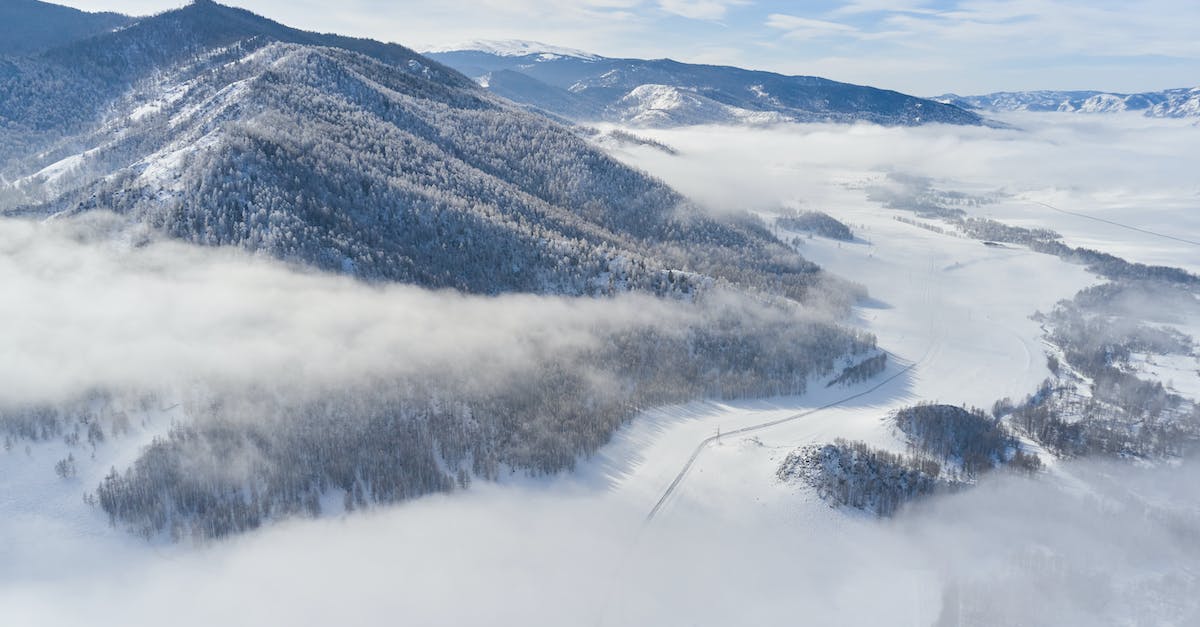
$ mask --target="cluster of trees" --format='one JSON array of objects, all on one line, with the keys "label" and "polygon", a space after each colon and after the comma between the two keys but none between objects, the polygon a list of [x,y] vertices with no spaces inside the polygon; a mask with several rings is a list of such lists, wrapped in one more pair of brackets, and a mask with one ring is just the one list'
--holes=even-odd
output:
[{"label": "cluster of trees", "polygon": [[[1047,337],[1059,348],[1068,369],[1053,361],[1055,375],[1011,412],[1013,424],[1061,456],[1099,454],[1144,457],[1180,456],[1200,445],[1200,405],[1165,388],[1161,382],[1139,377],[1130,361],[1136,355],[1194,354],[1192,339],[1169,327],[1145,325],[1142,317],[1196,313],[1197,306],[1191,290],[1179,284],[1161,281],[1123,280],[1087,288],[1072,299],[1060,302],[1051,313],[1037,317],[1047,329]],[[1156,303],[1154,312],[1145,310],[1146,302]]]},{"label": "cluster of trees", "polygon": [[1033,251],[1055,255],[1069,262],[1084,265],[1088,270],[1113,281],[1156,281],[1189,286],[1200,286],[1200,277],[1182,269],[1173,267],[1142,264],[1128,261],[1110,254],[1091,249],[1079,247],[1072,248],[1058,241],[1036,241],[1030,246]]},{"label": "cluster of trees", "polygon": [[577,127],[584,136],[590,137],[601,143],[611,143],[622,147],[631,146],[648,147],[673,156],[678,155],[679,151],[675,148],[662,142],[619,129],[613,129],[606,132],[602,132],[592,127]]},{"label": "cluster of trees", "polygon": [[1038,243],[1058,240],[1062,237],[1057,233],[1049,229],[1018,227],[1009,225],[986,218],[972,218],[955,220],[957,226],[970,237],[987,241],[1032,246]]},{"label": "cluster of trees", "polygon": [[[1086,266],[1088,270],[1114,281],[1155,281],[1192,286],[1200,285],[1200,277],[1179,268],[1134,263],[1113,255],[1092,249],[1069,246],[1061,242],[1061,235],[1049,229],[1011,226],[991,219],[968,217],[963,210],[953,205],[975,205],[990,202],[992,199],[934,189],[926,179],[891,175],[891,185],[873,187],[868,190],[868,197],[888,208],[910,211],[927,218],[937,218],[949,223],[971,237],[987,241],[1027,246],[1036,252],[1057,256],[1066,261]],[[933,230],[929,225],[913,224]]]},{"label": "cluster of trees", "polygon": [[1018,441],[1006,431],[998,418],[990,417],[982,410],[940,404],[924,403],[897,411],[893,418],[897,428],[907,436],[913,454],[922,457],[928,456],[960,468],[967,477],[974,477],[1009,461],[1012,452],[1018,449]]},{"label": "cluster of trees", "polygon": [[949,232],[944,228],[931,223],[918,220],[901,216],[893,216],[896,221],[936,233],[944,235],[956,235],[955,233]]},{"label": "cluster of trees", "polygon": [[720,305],[709,302],[677,306],[704,309],[688,321],[671,320],[606,333],[591,347],[574,354],[541,354],[533,363],[502,373],[467,364],[410,378],[369,381],[347,388],[306,391],[269,389],[223,391],[187,408],[192,420],[151,443],[130,468],[110,473],[96,492],[97,502],[114,522],[145,535],[167,533],[174,537],[211,538],[245,530],[283,516],[317,514],[330,495],[350,509],[373,503],[386,503],[466,485],[474,478],[493,479],[508,471],[540,475],[570,469],[580,457],[591,454],[641,408],[705,396],[723,398],[802,393],[813,376],[827,376],[845,355],[873,351],[873,339],[824,323],[810,322],[743,300]]},{"label": "cluster of trees", "polygon": [[920,404],[900,410],[892,417],[896,425],[908,438],[909,454],[901,455],[873,448],[865,443],[840,439],[831,444],[803,447],[789,454],[777,471],[778,478],[785,481],[799,480],[816,490],[818,496],[835,506],[846,506],[870,512],[879,516],[890,516],[903,504],[941,490],[962,488],[981,474],[1002,466],[1025,472],[1038,472],[1043,466],[1037,454],[1022,451],[1017,439],[1010,434],[998,417],[989,417],[981,410],[934,404]]},{"label": "cluster of trees", "polygon": [[1059,456],[1074,457],[1101,455],[1143,458],[1182,457],[1195,451],[1200,444],[1200,410],[1193,404],[1190,410],[1182,410],[1170,416],[1151,417],[1140,413],[1131,414],[1101,400],[1078,393],[1073,386],[1047,379],[1038,391],[1013,410],[1010,420],[1014,426]]},{"label": "cluster of trees", "polygon": [[850,385],[870,379],[882,372],[886,369],[888,361],[888,353],[881,353],[847,367],[835,378],[828,383],[827,388],[836,385]]},{"label": "cluster of trees", "polygon": [[61,478],[66,479],[75,477],[77,473],[77,465],[73,453],[68,453],[67,457],[60,460],[55,464],[55,473]]},{"label": "cluster of trees", "polygon": [[852,230],[846,225],[826,213],[817,211],[804,211],[785,214],[776,218],[776,225],[787,230],[806,232],[820,236],[841,241],[852,241],[854,237]]},{"label": "cluster of trees", "polygon": [[866,189],[867,198],[888,208],[912,212],[923,218],[933,218],[951,221],[960,220],[966,216],[965,210],[947,205],[953,204],[968,205],[980,204],[981,200],[974,197],[966,197],[953,192],[946,192],[933,188],[929,180],[922,178],[891,174],[886,184],[872,186]]},{"label": "cluster of trees", "polygon": [[11,449],[16,440],[42,442],[61,438],[71,446],[86,444],[94,448],[111,435],[119,436],[129,433],[131,421],[128,411],[145,411],[158,406],[157,396],[153,394],[116,394],[106,391],[95,390],[69,400],[58,402],[46,402],[0,405],[0,435],[4,436],[6,449]]},{"label": "cluster of trees", "polygon": [[850,507],[869,512],[881,517],[891,516],[905,503],[950,487],[954,484],[940,478],[941,468],[937,462],[929,459],[894,454],[883,450],[874,449],[863,443],[838,439],[832,444],[804,447],[789,454],[777,470],[777,477],[784,481],[801,481],[815,489],[822,499],[837,507]]}]

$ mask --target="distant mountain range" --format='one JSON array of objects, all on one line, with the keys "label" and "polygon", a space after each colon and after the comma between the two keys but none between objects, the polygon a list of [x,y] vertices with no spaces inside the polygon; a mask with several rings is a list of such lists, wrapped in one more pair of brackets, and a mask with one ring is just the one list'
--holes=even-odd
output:
[{"label": "distant mountain range", "polygon": [[979,115],[954,106],[886,90],[837,82],[819,77],[794,76],[723,66],[687,64],[667,59],[653,60],[607,58],[573,50],[522,41],[478,42],[426,52],[428,56],[467,75],[492,92],[519,103],[572,120],[603,121],[658,127],[716,123],[831,122],[843,123],[863,121],[889,125],[912,125],[935,123],[976,125],[984,122]]},{"label": "distant mountain range", "polygon": [[1105,113],[1129,111],[1142,111],[1147,117],[1175,118],[1200,117],[1200,87],[1130,94],[1098,91],[1049,91],[1001,92],[976,96],[960,96],[952,94],[939,95],[935,100],[968,109],[991,111],[1048,111],[1090,113]]},{"label": "distant mountain range", "polygon": [[292,29],[246,11],[204,0],[39,53],[0,63],[0,209],[32,216],[65,215],[108,209],[177,238],[206,245],[231,245],[354,276],[483,293],[520,291],[596,295],[627,290],[685,294],[718,280],[799,297],[818,270],[746,214],[717,219],[686,207],[686,200],[662,183],[607,156],[575,130],[498,98],[457,72],[401,46]]}]

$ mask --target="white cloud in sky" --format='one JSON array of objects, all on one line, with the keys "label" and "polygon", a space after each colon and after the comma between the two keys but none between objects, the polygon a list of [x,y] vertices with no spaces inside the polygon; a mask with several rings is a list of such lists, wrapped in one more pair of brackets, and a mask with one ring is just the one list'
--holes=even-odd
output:
[{"label": "white cloud in sky", "polygon": [[860,32],[858,28],[845,24],[832,21],[813,19],[784,14],[772,14],[767,18],[766,27],[783,31],[788,38],[806,38],[837,35],[844,35],[855,36]]},{"label": "white cloud in sky", "polygon": [[936,11],[927,7],[930,3],[926,0],[858,0],[845,3],[841,6],[829,12],[829,15],[851,15],[880,12],[889,13],[900,12],[931,13]]},{"label": "white cloud in sky", "polygon": [[[1200,77],[1200,40],[1193,31],[1200,22],[1200,4],[1192,0],[1147,0],[1137,3],[1108,0],[853,0],[823,3],[766,0],[443,0],[439,2],[347,0],[334,4],[316,0],[225,0],[231,3],[305,29],[341,32],[401,43],[419,49],[481,39],[529,39],[615,57],[662,58],[733,65],[792,74],[816,75],[923,95],[1033,89],[1099,89],[1131,92],[1197,85]],[[87,10],[115,10],[142,14],[178,6],[184,0],[60,0]],[[730,50],[728,56],[713,58],[713,50]]]},{"label": "white cloud in sky", "polygon": [[747,0],[659,0],[658,4],[661,9],[669,13],[689,18],[703,20],[718,20],[724,18],[731,6],[748,4]]}]

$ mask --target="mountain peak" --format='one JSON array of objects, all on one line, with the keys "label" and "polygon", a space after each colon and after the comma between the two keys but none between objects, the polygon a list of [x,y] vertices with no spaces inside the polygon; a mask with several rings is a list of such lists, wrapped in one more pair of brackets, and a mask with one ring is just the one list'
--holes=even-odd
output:
[{"label": "mountain peak", "polygon": [[539,55],[555,57],[567,57],[591,60],[596,60],[602,57],[581,50],[547,44],[535,41],[509,39],[505,40],[476,40],[458,44],[433,48],[426,51],[432,53],[463,52],[481,52],[502,57],[521,57],[533,55]]}]

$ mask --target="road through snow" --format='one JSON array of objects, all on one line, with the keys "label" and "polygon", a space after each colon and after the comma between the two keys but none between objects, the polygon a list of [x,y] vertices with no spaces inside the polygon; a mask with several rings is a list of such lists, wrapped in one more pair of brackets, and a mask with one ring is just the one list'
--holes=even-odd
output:
[{"label": "road through snow", "polygon": [[[810,410],[803,411],[787,417],[736,429],[725,433],[711,436],[700,442],[679,472],[645,518],[645,523],[649,524],[665,505],[679,485],[684,480],[698,458],[708,446],[724,437],[731,437],[749,434],[814,415],[820,412],[843,405],[872,393],[886,386],[902,376],[907,374],[921,363],[928,354],[928,350],[925,356],[911,363],[898,372],[891,374],[868,389]],[[889,359],[898,359],[895,355],[889,353]]]}]

